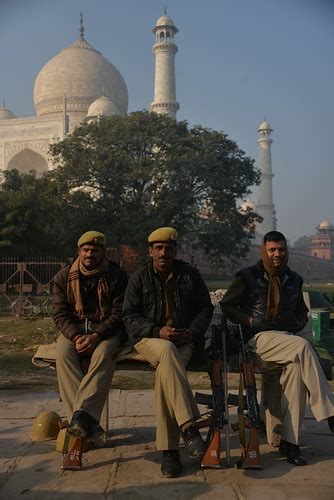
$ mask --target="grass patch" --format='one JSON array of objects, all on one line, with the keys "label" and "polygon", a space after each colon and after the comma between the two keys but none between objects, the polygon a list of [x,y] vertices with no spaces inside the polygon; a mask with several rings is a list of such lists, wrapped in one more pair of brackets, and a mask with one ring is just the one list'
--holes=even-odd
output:
[{"label": "grass patch", "polygon": [[0,369],[2,373],[5,371],[11,372],[9,371],[21,373],[24,369],[28,373],[26,374],[33,372],[33,365],[28,365],[31,361],[31,355],[24,353],[11,353],[13,354],[5,355],[1,356],[0,361]]},{"label": "grass patch", "polygon": [[47,344],[55,341],[58,335],[57,331],[51,318],[39,318],[26,320],[10,317],[0,317],[0,364],[1,376],[0,389],[13,389],[42,390],[57,389],[57,383],[55,371],[50,369],[46,369],[42,370],[35,367],[32,363],[31,359],[39,344]]},{"label": "grass patch", "polygon": [[204,279],[205,283],[207,286],[209,291],[214,291],[218,289],[227,289],[230,285],[233,279],[229,280],[228,280],[220,278],[209,277],[205,277]]}]

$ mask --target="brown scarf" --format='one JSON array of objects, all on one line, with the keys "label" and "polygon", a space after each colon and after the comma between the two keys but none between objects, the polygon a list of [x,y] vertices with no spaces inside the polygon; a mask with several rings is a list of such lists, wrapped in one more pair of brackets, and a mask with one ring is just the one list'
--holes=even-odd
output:
[{"label": "brown scarf", "polygon": [[80,319],[84,319],[85,315],[84,305],[80,289],[80,273],[87,277],[92,278],[97,277],[98,279],[97,289],[99,305],[99,310],[97,316],[99,321],[104,321],[109,316],[111,308],[110,297],[110,293],[106,275],[109,268],[109,262],[105,257],[99,265],[99,266],[92,270],[86,269],[82,263],[79,256],[73,263],[70,269],[67,281],[67,294],[69,302],[74,306],[75,312]]},{"label": "brown scarf", "polygon": [[275,267],[272,261],[269,257],[264,242],[262,242],[261,251],[261,257],[263,264],[265,270],[269,277],[269,284],[267,300],[267,304],[266,319],[276,319],[280,313],[281,307],[282,279],[287,269],[288,256],[288,252],[287,248],[285,258],[280,267]]}]

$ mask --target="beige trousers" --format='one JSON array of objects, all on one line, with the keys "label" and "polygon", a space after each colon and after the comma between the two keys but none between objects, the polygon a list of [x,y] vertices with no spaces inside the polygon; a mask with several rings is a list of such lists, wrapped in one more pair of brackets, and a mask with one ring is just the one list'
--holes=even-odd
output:
[{"label": "beige trousers", "polygon": [[255,352],[265,361],[273,362],[283,365],[283,370],[280,380],[282,391],[281,409],[282,427],[281,438],[294,444],[298,444],[300,427],[304,418],[307,394],[309,398],[309,402],[315,419],[319,421],[334,415],[334,397],[312,346],[304,338],[286,332],[274,331],[267,331],[256,334],[248,343],[251,349]]},{"label": "beige trousers", "polygon": [[57,342],[56,361],[58,381],[61,399],[64,405],[67,418],[70,421],[74,412],[78,410],[83,410],[99,422],[105,400],[107,396],[115,369],[115,356],[120,349],[120,341],[117,336],[101,341],[92,354],[87,374],[84,374],[80,364],[80,359],[72,342],[60,334]]},{"label": "beige trousers", "polygon": [[144,338],[133,346],[156,370],[155,381],[155,395],[157,422],[156,439],[156,445],[158,450],[170,450],[177,449],[179,445],[180,430],[180,426],[191,419],[198,418],[200,414],[188,380],[185,368],[191,357],[192,353],[192,348],[189,344],[178,349],[172,342],[162,339]]}]

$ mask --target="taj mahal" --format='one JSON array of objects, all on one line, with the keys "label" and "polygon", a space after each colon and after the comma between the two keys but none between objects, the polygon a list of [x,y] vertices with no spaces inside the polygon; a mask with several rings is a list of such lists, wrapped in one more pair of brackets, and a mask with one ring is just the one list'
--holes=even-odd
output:
[{"label": "taj mahal", "polygon": [[[85,40],[83,21],[81,17],[79,38],[46,63],[37,76],[34,85],[34,104],[37,116],[25,117],[16,117],[4,103],[0,110],[0,170],[15,169],[21,172],[28,172],[33,169],[38,173],[42,173],[53,168],[48,153],[50,144],[62,140],[84,121],[98,119],[103,116],[124,115],[128,112],[128,91],[125,81],[118,69]],[[165,113],[175,118],[179,106],[175,98],[175,73],[174,56],[178,50],[173,37],[178,31],[170,17],[165,15],[159,18],[154,28],[155,42],[153,46],[156,62],[154,101],[151,106],[151,110],[157,113]]]},{"label": "taj mahal", "polygon": [[[4,103],[0,110],[0,171],[14,169],[24,173],[34,170],[40,175],[53,168],[51,159],[48,155],[49,145],[62,140],[83,122],[88,122],[112,115],[125,115],[128,110],[128,92],[126,84],[119,70],[85,39],[83,22],[81,14],[79,38],[46,63],[36,77],[33,92],[36,115],[28,117],[16,117]],[[173,21],[165,12],[157,21],[153,29],[153,52],[155,60],[154,96],[150,111],[168,115],[175,119],[180,106],[176,99],[175,56],[178,50],[175,39],[178,30]],[[265,119],[258,128],[259,158],[259,166],[261,173],[261,182],[258,195],[258,202],[252,205],[264,220],[256,231],[261,234],[276,228],[276,218],[272,190],[271,145],[272,141],[271,136],[272,128]]]}]

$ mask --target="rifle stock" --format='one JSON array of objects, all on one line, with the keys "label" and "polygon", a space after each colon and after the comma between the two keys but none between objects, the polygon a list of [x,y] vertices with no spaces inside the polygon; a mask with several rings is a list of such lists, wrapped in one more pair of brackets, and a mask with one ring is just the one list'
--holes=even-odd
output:
[{"label": "rifle stock", "polygon": [[212,432],[210,441],[205,454],[202,459],[201,466],[203,468],[221,468],[220,457],[220,452],[221,430],[219,426],[216,426]]},{"label": "rifle stock", "polygon": [[[211,411],[209,416],[204,419],[198,421],[197,428],[209,427],[206,441],[207,449],[201,463],[201,468],[221,468],[220,460],[221,448],[221,431],[228,422],[227,413],[227,401],[222,374],[224,368],[226,371],[226,363],[224,341],[223,337],[225,333],[219,325],[212,325],[211,350],[212,363],[209,375],[210,375],[212,395],[207,395],[196,393],[196,399],[198,403],[207,405]],[[226,442],[226,462],[229,467],[229,457],[228,428],[225,430]]]},{"label": "rifle stock", "polygon": [[246,469],[263,469],[260,458],[259,443],[258,429],[255,427],[250,427],[249,432],[250,435],[248,444],[246,450],[246,454],[243,460],[242,468]]},{"label": "rifle stock", "polygon": [[223,409],[222,390],[222,378],[221,374],[222,368],[222,362],[219,358],[213,360],[212,365],[211,373],[210,373],[212,393],[212,404],[213,408],[208,436],[209,440],[206,452],[201,463],[201,467],[205,467],[220,468],[220,454],[221,428],[222,424],[221,409]]}]

